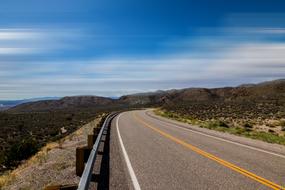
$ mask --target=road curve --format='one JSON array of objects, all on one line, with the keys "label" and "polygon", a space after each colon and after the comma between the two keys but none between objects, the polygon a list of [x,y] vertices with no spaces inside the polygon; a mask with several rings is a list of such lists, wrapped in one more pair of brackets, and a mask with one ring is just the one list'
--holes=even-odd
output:
[{"label": "road curve", "polygon": [[169,122],[152,117],[143,110],[131,111],[122,113],[113,120],[111,128],[110,174],[110,189],[161,189],[165,190],[172,189],[211,189],[215,190],[236,189],[248,190],[259,189],[281,189],[285,184],[285,156],[281,153],[272,152],[254,147],[249,146],[215,137],[212,138],[210,135],[185,129],[172,122]]}]

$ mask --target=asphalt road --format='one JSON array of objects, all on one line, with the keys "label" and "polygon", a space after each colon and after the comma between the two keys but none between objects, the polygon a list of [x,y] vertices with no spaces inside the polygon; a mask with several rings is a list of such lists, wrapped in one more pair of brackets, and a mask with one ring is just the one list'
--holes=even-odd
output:
[{"label": "asphalt road", "polygon": [[110,138],[110,189],[160,189],[164,190],[173,189],[207,189],[220,190],[240,189],[245,190],[281,189],[280,185],[285,186],[285,158],[284,149],[279,146],[251,140],[240,138],[236,139],[230,135],[209,131],[204,129],[196,131],[195,127],[156,117],[144,110],[125,112],[116,117],[112,122]]}]

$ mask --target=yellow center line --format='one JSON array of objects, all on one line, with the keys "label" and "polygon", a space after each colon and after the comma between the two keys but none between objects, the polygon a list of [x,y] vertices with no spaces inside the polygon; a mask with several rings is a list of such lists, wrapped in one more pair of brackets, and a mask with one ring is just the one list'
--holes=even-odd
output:
[{"label": "yellow center line", "polygon": [[163,131],[152,126],[144,121],[135,114],[133,113],[134,118],[136,119],[144,125],[144,126],[149,128],[157,132],[163,136],[197,153],[201,155],[219,163],[224,166],[233,170],[258,182],[264,185],[276,190],[280,190],[284,189],[285,190],[283,187],[257,175],[248,171],[233,164],[229,162],[215,156],[196,147],[190,144],[171,135]]}]

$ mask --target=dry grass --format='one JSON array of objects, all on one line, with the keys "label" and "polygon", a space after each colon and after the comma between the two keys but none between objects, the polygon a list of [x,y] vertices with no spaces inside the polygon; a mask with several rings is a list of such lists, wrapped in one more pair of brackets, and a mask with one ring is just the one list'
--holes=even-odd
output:
[{"label": "dry grass", "polygon": [[49,143],[40,150],[36,155],[25,161],[16,169],[12,171],[7,172],[0,177],[0,189],[7,190],[15,190],[22,189],[36,190],[41,189],[48,185],[65,184],[69,184],[78,183],[80,178],[76,176],[75,171],[75,151],[76,147],[85,145],[87,138],[87,134],[90,134],[99,121],[99,117],[97,119],[85,125],[81,128],[73,133],[60,140],[56,142]]}]

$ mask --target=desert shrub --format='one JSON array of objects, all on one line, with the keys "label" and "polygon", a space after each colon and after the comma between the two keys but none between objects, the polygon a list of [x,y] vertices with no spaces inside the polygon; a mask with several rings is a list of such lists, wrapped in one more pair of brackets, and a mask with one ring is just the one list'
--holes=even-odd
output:
[{"label": "desert shrub", "polygon": [[226,123],[222,121],[218,121],[218,124],[220,127],[229,128],[229,127]]},{"label": "desert shrub", "polygon": [[251,129],[254,127],[250,124],[248,123],[246,123],[242,126],[244,126],[244,128]]},{"label": "desert shrub", "polygon": [[54,129],[52,130],[51,130],[49,134],[51,134],[49,135],[53,137],[58,135],[59,134],[59,130],[55,129]]},{"label": "desert shrub", "polygon": [[218,120],[214,120],[216,121],[211,121],[207,123],[206,127],[211,129],[220,127],[225,128],[229,128],[229,127],[225,122]]},{"label": "desert shrub", "polygon": [[[5,155],[2,152],[0,153],[0,165],[1,165],[1,163],[3,163],[5,161]],[[1,166],[0,167],[1,167]]]},{"label": "desert shrub", "polygon": [[285,130],[285,120],[281,120],[279,124],[282,128],[283,129]]},{"label": "desert shrub", "polygon": [[273,133],[275,133],[275,131],[271,129],[269,129],[268,132]]},{"label": "desert shrub", "polygon": [[66,120],[68,121],[72,121],[72,117],[67,117]]},{"label": "desert shrub", "polygon": [[235,131],[233,134],[236,134],[241,135],[247,132],[250,132],[247,130],[243,128],[237,127],[236,126]]},{"label": "desert shrub", "polygon": [[107,116],[108,115],[103,115],[105,116],[101,117],[99,122],[98,122],[96,127],[99,128],[102,126]]},{"label": "desert shrub", "polygon": [[275,134],[271,133],[263,132],[252,132],[250,135],[251,138],[258,139],[271,143],[276,143],[285,145],[285,137],[279,136]]}]

